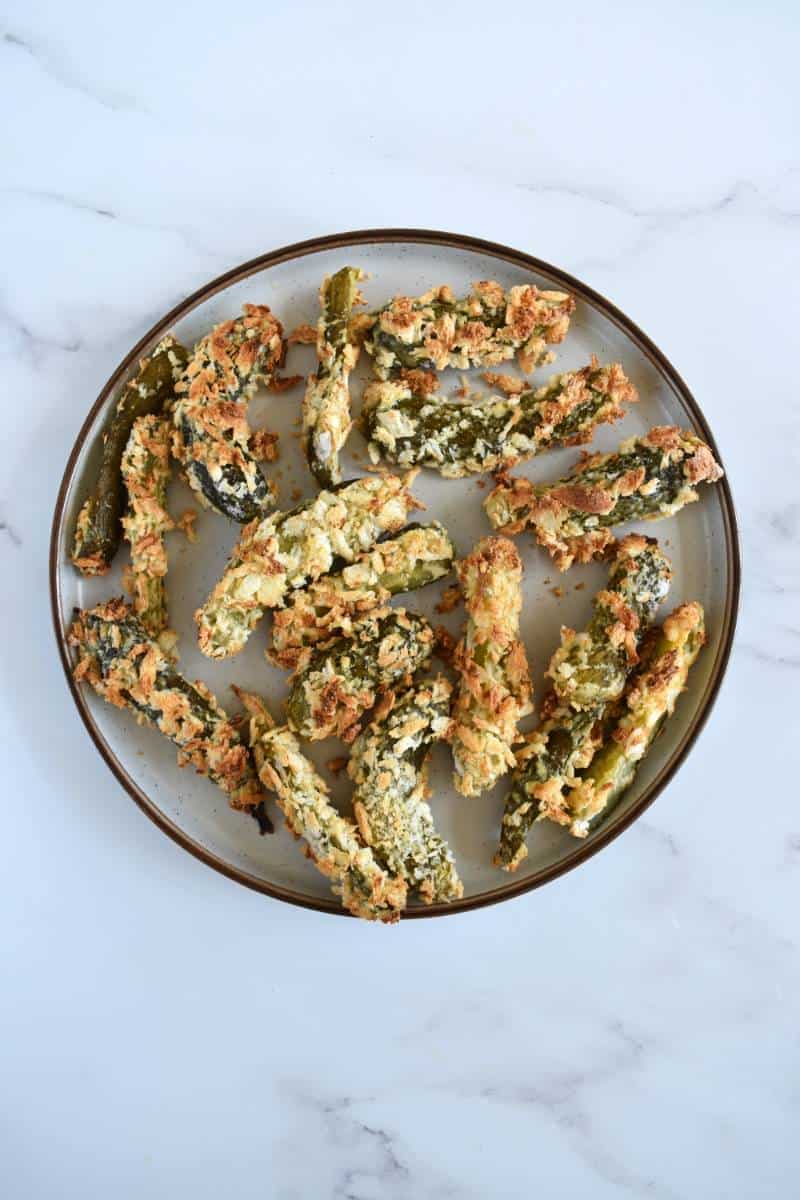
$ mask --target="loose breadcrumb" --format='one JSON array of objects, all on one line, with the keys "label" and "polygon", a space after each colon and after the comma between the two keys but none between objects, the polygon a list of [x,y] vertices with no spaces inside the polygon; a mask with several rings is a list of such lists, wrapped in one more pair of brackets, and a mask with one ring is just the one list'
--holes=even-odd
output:
[{"label": "loose breadcrumb", "polygon": [[267,390],[272,393],[279,394],[292,389],[302,382],[304,377],[301,375],[281,376],[275,375],[267,382]]},{"label": "loose breadcrumb", "polygon": [[192,508],[187,508],[177,519],[174,523],[176,529],[180,530],[185,536],[188,541],[193,544],[197,542],[197,538],[196,523],[198,515],[198,511]]},{"label": "loose breadcrumb", "polygon": [[285,340],[287,347],[297,344],[306,345],[316,345],[317,335],[316,325],[305,323],[298,326],[288,334]]},{"label": "loose breadcrumb", "polygon": [[507,374],[492,372],[484,372],[482,375],[483,379],[491,386],[496,386],[508,396],[520,395],[529,389],[529,384],[524,378],[512,376]]},{"label": "loose breadcrumb", "polygon": [[445,588],[440,599],[435,608],[436,612],[443,615],[452,611],[461,603],[462,597],[460,586],[456,583]]},{"label": "loose breadcrumb", "polygon": [[454,664],[454,657],[457,644],[455,637],[442,624],[434,628],[434,655],[447,665],[452,667]]},{"label": "loose breadcrumb", "polygon": [[279,434],[264,428],[252,432],[250,438],[250,449],[257,461],[272,462],[277,461],[279,454]]}]

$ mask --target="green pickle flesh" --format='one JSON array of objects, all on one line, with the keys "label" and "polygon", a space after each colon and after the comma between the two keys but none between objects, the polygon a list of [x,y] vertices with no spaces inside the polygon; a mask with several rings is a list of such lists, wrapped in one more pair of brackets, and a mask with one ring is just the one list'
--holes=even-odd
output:
[{"label": "green pickle flesh", "polygon": [[142,361],[136,376],[126,384],[104,431],[100,465],[91,491],[81,508],[76,524],[71,560],[81,572],[88,575],[104,574],[109,568],[122,538],[121,520],[125,502],[121,468],[121,460],[135,420],[139,417],[163,411],[173,400],[176,382],[184,369],[188,356],[184,347],[169,334],[155,348],[151,355]]}]

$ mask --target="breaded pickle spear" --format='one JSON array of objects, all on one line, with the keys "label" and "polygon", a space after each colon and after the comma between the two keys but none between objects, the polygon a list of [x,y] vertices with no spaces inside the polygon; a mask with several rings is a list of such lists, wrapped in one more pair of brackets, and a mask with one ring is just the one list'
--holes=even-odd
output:
[{"label": "breaded pickle spear", "polygon": [[166,510],[166,493],[170,472],[169,453],[171,426],[168,416],[151,414],[136,419],[122,457],[121,472],[128,496],[128,509],[122,520],[124,533],[131,546],[130,583],[135,614],[149,635],[156,638],[168,626],[164,580],[167,570],[167,556],[163,535],[175,526]]},{"label": "breaded pickle spear", "polygon": [[714,483],[724,475],[707,445],[692,433],[672,426],[655,427],[646,435],[625,440],[615,454],[595,454],[584,459],[572,474],[551,484],[534,484],[525,478],[503,477],[483,503],[492,527],[510,535],[531,527],[539,543],[548,550],[561,571],[569,568],[574,561],[589,562],[613,542],[612,527],[629,521],[657,519],[675,514],[685,505],[698,499],[696,485],[702,482]]},{"label": "breaded pickle spear", "polygon": [[505,802],[499,846],[493,864],[513,873],[527,855],[526,837],[535,821],[547,817],[560,821],[566,808],[565,789],[575,780],[577,771],[591,762],[600,740],[601,720],[606,706],[600,705],[592,709],[577,710],[560,703],[552,691],[543,699],[541,724],[526,737],[524,747],[517,753],[517,765],[512,778],[512,785]]},{"label": "breaded pickle spear", "polygon": [[595,361],[581,370],[555,376],[544,386],[517,396],[498,396],[472,403],[444,401],[434,396],[414,393],[406,381],[374,383],[366,388],[362,422],[374,462],[382,455],[403,466],[425,466],[436,469],[446,478],[459,478],[471,473],[502,470],[554,446],[588,441],[599,424],[616,420],[624,415],[623,404],[635,402],[639,397],[618,364],[601,367]]},{"label": "breaded pickle spear", "polygon": [[465,634],[455,650],[454,666],[459,675],[450,737],[455,769],[453,779],[456,790],[466,796],[474,796],[491,787],[515,762],[512,745],[517,739],[517,722],[531,711],[531,687],[524,647],[519,638],[522,562],[511,540],[490,536],[477,543],[470,555],[459,564],[458,571],[467,617]]},{"label": "breaded pickle spear", "polygon": [[399,608],[369,615],[353,625],[350,637],[339,638],[313,653],[308,663],[295,674],[287,706],[288,723],[293,730],[311,740],[319,740],[335,734],[350,742],[360,730],[359,717],[374,705],[380,690],[399,686],[431,657],[434,646],[434,632],[422,616]]},{"label": "breaded pickle spear", "polygon": [[190,764],[220,786],[235,809],[254,808],[263,798],[247,749],[229,718],[208,689],[199,682],[190,683],[179,674],[157,643],[147,633],[121,598],[78,613],[69,633],[69,642],[78,649],[78,661],[74,673],[75,680],[86,680],[105,701],[133,712],[141,723],[152,724],[178,747],[180,765]]},{"label": "breaded pickle spear", "polygon": [[360,478],[336,490],[321,490],[316,497],[293,510],[271,515],[244,528],[223,576],[195,617],[198,624],[200,649],[211,658],[225,658],[240,651],[266,609],[281,605],[290,591],[312,582],[341,562],[349,562],[373,545],[383,534],[400,530],[415,502],[408,489],[414,475],[401,478],[389,475]]},{"label": "breaded pickle spear", "polygon": [[450,536],[441,524],[434,522],[428,525],[410,525],[394,538],[383,540],[336,574],[325,576],[306,588],[295,592],[286,607],[275,611],[272,630],[272,648],[266,652],[271,661],[287,669],[294,669],[314,645],[351,633],[353,622],[387,602],[392,595],[418,589],[447,575],[452,569],[455,552]]},{"label": "breaded pickle spear", "polygon": [[449,706],[452,686],[442,676],[414,685],[397,698],[387,697],[392,704],[387,713],[379,713],[353,743],[347,770],[355,785],[353,808],[361,835],[388,870],[406,880],[426,903],[453,901],[464,893],[451,850],[435,829],[427,794],[427,761],[432,745],[446,736],[450,723]]},{"label": "breaded pickle spear", "polygon": [[374,325],[364,345],[374,361],[375,373],[384,380],[404,369],[442,370],[447,367],[466,368],[478,365],[494,365],[512,358],[516,352],[523,370],[529,372],[548,358],[547,347],[564,341],[575,304],[571,295],[555,291],[541,291],[532,285],[515,286],[506,293],[498,282],[483,281],[473,284],[472,293],[457,300],[448,286],[437,287],[417,298],[398,296],[374,314]]},{"label": "breaded pickle spear", "polygon": [[172,335],[168,335],[156,346],[151,355],[141,361],[137,374],[126,385],[103,434],[101,461],[93,488],[82,506],[77,519],[71,560],[84,575],[101,575],[108,571],[121,539],[121,520],[124,504],[123,486],[120,471],[121,459],[134,422],[138,416],[159,412],[173,399],[176,379],[180,378],[188,357],[185,349]]},{"label": "breaded pickle spear", "polygon": [[567,794],[568,811],[559,813],[559,818],[574,836],[582,838],[597,828],[632,782],[639,765],[668,718],[672,715],[679,696],[684,689],[690,668],[696,660],[705,642],[704,612],[698,601],[681,605],[668,616],[657,634],[642,667],[629,681],[624,698],[624,711],[579,781]]},{"label": "breaded pickle spear", "polygon": [[282,354],[282,326],[267,306],[244,304],[242,317],[222,322],[196,344],[176,389],[176,401],[173,411],[174,426],[173,451],[202,503],[241,524],[262,515],[272,502],[272,494],[250,450],[250,433],[246,410],[247,401],[259,382],[269,379]]},{"label": "breaded pickle spear", "polygon": [[594,600],[594,612],[586,631],[579,633],[562,626],[562,643],[551,660],[547,671],[559,700],[576,708],[591,708],[598,704],[615,700],[622,694],[628,674],[638,660],[638,647],[646,627],[650,625],[661,602],[668,592],[672,567],[655,540],[636,534],[630,534],[620,542],[610,565],[611,573],[606,588],[598,593]]},{"label": "breaded pickle spear", "polygon": [[595,598],[595,612],[586,633],[578,635],[562,629],[562,646],[551,661],[549,671],[561,693],[554,689],[543,701],[540,726],[526,738],[526,744],[517,755],[517,764],[505,806],[499,847],[494,864],[512,872],[527,855],[525,839],[535,820],[548,818],[562,824],[569,809],[569,787],[576,781],[578,771],[589,766],[602,739],[603,723],[611,705],[620,698],[630,670],[636,662],[639,643],[669,585],[670,566],[654,540],[631,534],[618,545],[607,587]]},{"label": "breaded pickle spear", "polygon": [[317,350],[319,364],[316,375],[309,377],[303,403],[302,415],[304,448],[312,474],[322,487],[330,487],[342,481],[338,457],[352,426],[349,390],[349,376],[358,359],[358,347],[349,336],[349,322],[362,273],[358,268],[345,267],[323,281],[320,291],[322,314],[318,323]]},{"label": "breaded pickle spear", "polygon": [[250,715],[250,743],[260,779],[265,787],[275,792],[290,832],[306,841],[306,854],[320,871],[331,880],[334,894],[340,896],[344,907],[359,918],[390,923],[397,921],[406,902],[406,883],[387,873],[364,844],[354,823],[341,816],[330,802],[327,786],[302,752],[297,738],[286,726],[276,727],[261,699],[236,689]]}]

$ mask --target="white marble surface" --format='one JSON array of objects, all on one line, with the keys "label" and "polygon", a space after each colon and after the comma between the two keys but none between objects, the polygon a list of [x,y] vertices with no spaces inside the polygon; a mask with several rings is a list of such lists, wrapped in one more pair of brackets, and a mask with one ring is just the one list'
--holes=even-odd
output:
[{"label": "white marble surface", "polygon": [[[794,774],[800,665],[800,409],[792,376],[798,316],[798,13],[791,3],[644,6],[506,4],[498,14],[484,6],[269,4],[228,12],[201,0],[192,5],[7,2],[2,23],[0,355],[4,382],[5,467],[0,476],[4,821],[0,944],[0,1190],[8,1198],[186,1196],[345,1200],[513,1197],[786,1198],[797,1182],[800,814]],[[716,433],[738,505],[746,570],[739,634],[728,677],[702,739],[667,792],[632,830],[578,871],[519,901],[458,918],[378,930],[285,907],[230,884],[172,845],[129,801],[87,741],[60,673],[49,623],[46,552],[50,514],[66,455],[89,404],[121,356],[164,310],[215,273],[279,244],[339,229],[398,224],[456,229],[517,245],[582,277],[630,313],[670,356],[700,400]]]}]

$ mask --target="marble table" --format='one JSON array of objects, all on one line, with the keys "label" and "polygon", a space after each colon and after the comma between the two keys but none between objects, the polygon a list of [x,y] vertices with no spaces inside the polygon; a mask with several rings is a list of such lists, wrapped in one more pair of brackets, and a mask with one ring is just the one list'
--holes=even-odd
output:
[{"label": "marble table", "polygon": [[[478,1200],[521,1196],[714,1200],[788,1196],[797,1188],[800,812],[795,774],[800,666],[800,409],[792,377],[798,316],[798,18],[794,5],[589,5],[482,5],[268,4],[230,12],[211,5],[9,2],[2,25],[0,354],[4,381],[4,468],[0,475],[0,664],[4,819],[0,948],[0,1187],[9,1200],[229,1196],[286,1200]],[[286,907],[233,885],[174,846],[134,807],[91,746],[67,693],[50,629],[46,555],[51,509],[67,453],[87,409],[115,364],[160,314],[207,279],[264,250],[325,232],[391,224],[453,229],[515,245],[584,279],[633,316],[674,362],[706,411],[719,443],[738,507],[744,554],[743,608],[729,674],[703,736],[673,783],[639,823],[576,872],[509,905],[386,931]]]}]

